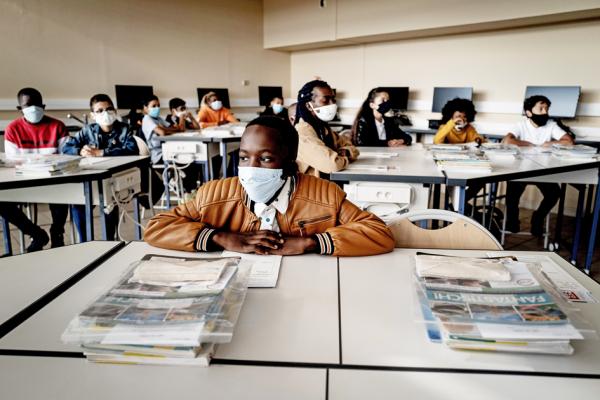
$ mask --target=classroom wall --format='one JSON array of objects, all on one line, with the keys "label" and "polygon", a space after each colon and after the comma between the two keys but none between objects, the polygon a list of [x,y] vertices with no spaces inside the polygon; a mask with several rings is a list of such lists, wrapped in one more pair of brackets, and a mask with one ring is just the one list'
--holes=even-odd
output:
[{"label": "classroom wall", "polygon": [[[21,87],[32,86],[40,89],[50,109],[64,109],[60,116],[69,110],[85,108],[90,96],[101,91],[114,95],[114,84],[152,84],[161,99],[168,99],[175,96],[186,98],[197,104],[195,88],[209,86],[228,87],[234,108],[258,105],[257,85],[283,85],[286,97],[289,92],[290,54],[263,49],[262,0],[201,1],[197,0],[130,0],[126,1],[110,0],[99,2],[88,0],[3,0],[0,4],[0,47],[2,54],[0,69],[0,119],[9,119],[16,115],[14,108],[16,104],[15,95]],[[248,86],[242,86],[242,80],[248,80]]]},{"label": "classroom wall", "polygon": [[323,1],[289,0],[285,1],[264,0],[264,17],[265,47],[295,50],[310,47],[319,47],[338,46],[345,43],[370,42],[393,39],[513,27],[536,24],[587,18],[600,15],[600,1],[596,0],[493,0],[374,0],[370,1],[358,0],[327,0]]}]

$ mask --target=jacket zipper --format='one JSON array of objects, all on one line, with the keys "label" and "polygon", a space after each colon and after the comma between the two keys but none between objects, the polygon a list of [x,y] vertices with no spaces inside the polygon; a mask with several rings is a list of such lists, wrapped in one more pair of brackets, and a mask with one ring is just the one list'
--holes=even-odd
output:
[{"label": "jacket zipper", "polygon": [[333,217],[329,215],[325,215],[325,216],[318,217],[310,219],[298,221],[298,225],[300,229],[300,233],[301,237],[303,237],[305,233],[305,228],[304,230],[305,225],[310,224],[321,222],[332,218]]}]

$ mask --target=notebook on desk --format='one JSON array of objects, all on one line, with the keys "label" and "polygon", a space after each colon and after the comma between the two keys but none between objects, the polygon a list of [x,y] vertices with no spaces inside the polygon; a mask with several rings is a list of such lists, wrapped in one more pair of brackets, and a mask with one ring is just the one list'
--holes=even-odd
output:
[{"label": "notebook on desk", "polygon": [[276,255],[261,255],[240,253],[229,251],[223,251],[221,257],[240,257],[244,260],[252,262],[252,268],[249,280],[248,287],[253,288],[272,288],[276,287],[282,260],[282,256]]}]

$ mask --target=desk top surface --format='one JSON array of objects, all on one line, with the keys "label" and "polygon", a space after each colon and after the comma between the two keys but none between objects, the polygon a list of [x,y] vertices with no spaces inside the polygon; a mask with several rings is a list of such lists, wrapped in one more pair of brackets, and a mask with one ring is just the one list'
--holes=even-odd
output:
[{"label": "desk top surface", "polygon": [[[489,370],[593,374],[600,375],[600,341],[592,339],[572,342],[575,352],[573,356],[562,356],[456,351],[437,343],[431,343],[427,338],[424,325],[418,321],[419,315],[412,274],[414,266],[413,256],[417,250],[398,249],[391,253],[375,257],[340,258],[340,276],[342,363],[352,365],[426,368],[435,368],[453,370]],[[516,252],[507,251],[506,254],[537,254],[549,256],[591,291],[595,297],[600,299],[600,286],[560,257],[552,253]],[[581,304],[580,307],[586,319],[598,330],[600,326],[600,304]],[[486,251],[461,251],[437,250],[432,252],[447,254],[467,254],[477,256],[484,256]]]},{"label": "desk top surface", "polygon": [[[307,256],[285,258],[281,269],[277,289],[249,289],[231,344],[219,346],[216,358],[228,359],[291,362],[339,363],[339,347],[337,293],[337,258],[307,254]],[[142,242],[131,242],[119,252],[41,310],[0,340],[0,348],[25,350],[82,352],[78,346],[63,344],[60,339],[61,334],[74,316],[115,283],[132,262],[139,260],[146,254],[185,255],[190,257],[190,253],[164,250],[152,247]],[[44,331],[46,335],[40,336],[39,331]]]},{"label": "desk top surface", "polygon": [[95,400],[118,399],[160,399],[171,398],[180,400],[203,399],[251,399],[278,400],[283,399],[302,400],[306,399],[324,400],[326,391],[326,371],[322,369],[281,368],[226,365],[212,365],[208,368],[196,367],[112,365],[88,363],[82,358],[0,356],[0,391],[5,399],[84,399]]},{"label": "desk top surface", "polygon": [[103,255],[117,246],[119,242],[93,241],[89,242],[10,257],[0,258],[0,325],[23,309],[31,304]]},{"label": "desk top surface", "polygon": [[[358,149],[363,153],[363,157],[359,156],[358,160],[350,164],[347,169],[329,174],[331,180],[344,181],[380,181],[403,182],[434,183],[444,183],[445,179],[444,175],[437,167],[433,160],[427,157],[427,153],[421,144],[416,144],[411,146],[397,147],[359,147]],[[387,154],[393,154],[390,158],[384,157],[373,156],[374,153]],[[386,169],[377,171],[377,167],[385,167]]]}]

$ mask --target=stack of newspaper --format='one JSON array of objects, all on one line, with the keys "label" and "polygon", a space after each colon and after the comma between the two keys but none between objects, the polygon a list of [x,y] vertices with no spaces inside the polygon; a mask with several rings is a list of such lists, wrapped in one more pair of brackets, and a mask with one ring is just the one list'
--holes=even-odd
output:
[{"label": "stack of newspaper", "polygon": [[472,173],[479,172],[491,172],[492,168],[490,160],[484,155],[480,155],[468,152],[441,152],[437,151],[433,153],[433,157],[436,162],[439,169],[445,171]]},{"label": "stack of newspaper", "polygon": [[509,157],[513,158],[518,156],[520,153],[519,147],[513,144],[495,143],[483,143],[481,147],[484,153],[490,157]]},{"label": "stack of newspaper", "polygon": [[552,144],[552,155],[564,159],[595,159],[597,156],[597,149],[593,147],[585,145],[574,145]]},{"label": "stack of newspaper", "polygon": [[425,319],[430,339],[440,341],[453,349],[535,353],[570,355],[574,350],[569,341],[584,338],[561,308],[551,293],[546,290],[534,273],[536,265],[516,261],[510,257],[484,259],[418,254],[416,258],[416,277],[421,310]]},{"label": "stack of newspaper", "polygon": [[114,286],[88,306],[72,320],[62,336],[63,342],[81,345],[88,360],[106,363],[190,365],[208,366],[216,344],[231,341],[235,325],[246,294],[251,267],[245,262],[236,257],[206,258],[192,258],[184,259],[152,255],[147,255],[140,261],[134,263]]},{"label": "stack of newspaper", "polygon": [[52,154],[54,155],[42,155],[28,156],[18,160],[15,167],[17,175],[39,177],[63,175],[64,174],[76,171],[79,169],[79,163],[82,157],[76,156]]}]

